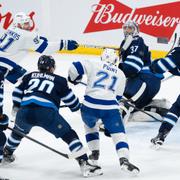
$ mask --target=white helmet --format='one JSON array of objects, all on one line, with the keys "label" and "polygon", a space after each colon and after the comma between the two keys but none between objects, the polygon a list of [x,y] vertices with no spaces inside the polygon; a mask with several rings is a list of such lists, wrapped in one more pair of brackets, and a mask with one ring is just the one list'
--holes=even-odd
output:
[{"label": "white helmet", "polygon": [[108,62],[109,63],[113,64],[117,66],[119,62],[119,57],[114,49],[108,48],[104,49],[104,50],[101,55],[101,60],[104,61]]},{"label": "white helmet", "polygon": [[30,17],[31,16],[26,15],[24,12],[20,12],[16,14],[14,18],[14,21],[13,22],[16,27],[19,25],[22,27],[23,27],[25,23],[29,23],[31,27],[32,25],[32,21]]},{"label": "white helmet", "polygon": [[133,37],[138,35],[139,33],[139,27],[137,23],[134,21],[130,20],[126,22],[125,22],[122,27],[124,32],[125,37],[126,37],[130,35],[134,36]]}]

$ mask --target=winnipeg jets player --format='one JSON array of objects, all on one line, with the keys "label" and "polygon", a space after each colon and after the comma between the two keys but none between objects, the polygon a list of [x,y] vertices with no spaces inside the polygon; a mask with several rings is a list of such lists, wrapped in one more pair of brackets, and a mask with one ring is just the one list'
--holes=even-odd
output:
[{"label": "winnipeg jets player", "polygon": [[[61,114],[59,114],[59,107],[61,100],[70,108],[72,112],[79,110],[80,104],[78,99],[73,92],[68,86],[66,79],[58,75],[54,74],[55,67],[55,63],[54,59],[50,56],[43,55],[39,58],[38,63],[38,71],[31,72],[23,77],[22,82],[13,92],[13,100],[14,108],[19,108],[19,110],[16,117],[14,129],[16,129],[26,134],[28,134],[33,127],[36,126],[42,127],[45,130],[52,134],[57,138],[61,138],[69,147],[69,150],[73,153],[79,152],[78,155],[77,160],[81,168],[82,172],[85,177],[93,176],[102,174],[99,166],[96,166],[89,163],[87,156],[83,150],[83,146],[80,141],[78,136]],[[10,136],[4,149],[4,161],[14,161],[13,153],[21,142],[22,137],[13,132],[12,132]]]},{"label": "winnipeg jets player", "polygon": [[119,68],[122,69],[128,79],[127,82],[125,90],[124,95],[127,99],[132,99],[137,108],[142,108],[149,104],[154,96],[157,94],[160,88],[161,83],[161,79],[163,78],[162,74],[153,73],[149,68],[151,64],[151,57],[150,52],[148,47],[145,43],[142,37],[139,36],[139,27],[137,23],[133,21],[128,21],[123,25],[123,29],[125,38],[122,42],[120,46],[120,57],[122,61],[119,65]]},{"label": "winnipeg jets player", "polygon": [[[36,32],[35,31],[31,31],[32,25],[32,21],[30,17],[24,13],[20,12],[15,15],[13,23],[2,36],[0,39],[0,123],[7,123],[7,116],[3,113],[2,109],[3,107],[3,103],[4,79],[5,79],[9,80],[12,84],[16,83],[19,78],[23,76],[26,72],[26,70],[17,64],[26,56],[30,49],[34,49],[36,52],[43,53],[47,53],[49,54],[58,50],[64,49],[71,50],[76,49],[78,46],[77,42],[76,42],[72,40],[61,40],[58,42],[54,43],[48,42],[48,40],[44,37],[38,36]],[[5,139],[3,134],[0,139],[0,148],[5,143]],[[0,159],[2,158],[1,153],[2,154],[0,149]]]},{"label": "winnipeg jets player", "polygon": [[129,148],[126,137],[124,126],[121,119],[121,115],[119,111],[119,107],[118,100],[120,100],[124,91],[126,79],[124,73],[117,67],[119,59],[116,53],[113,49],[105,49],[102,54],[100,61],[90,61],[90,60],[79,62],[73,62],[73,63],[69,70],[68,78],[71,83],[76,84],[80,81],[83,75],[87,74],[87,86],[85,94],[83,103],[81,109],[81,115],[84,122],[85,129],[86,133],[86,140],[88,144],[89,148],[93,153],[89,156],[93,160],[99,160],[99,127],[97,123],[98,120],[101,119],[105,127],[110,133],[114,143],[116,150],[118,156],[120,161],[120,165],[123,170],[135,174],[139,173],[139,169],[135,166],[129,162]]},{"label": "winnipeg jets player", "polygon": [[[158,149],[164,142],[166,137],[177,122],[180,116],[180,94],[177,99],[173,104],[165,116],[164,115],[163,121],[159,129],[158,135],[155,138],[151,139],[151,141]],[[158,59],[155,61],[153,63],[151,67],[154,72],[163,73],[164,73],[167,71],[171,72],[173,75],[180,76],[180,40],[178,46],[173,49],[165,58]]]}]

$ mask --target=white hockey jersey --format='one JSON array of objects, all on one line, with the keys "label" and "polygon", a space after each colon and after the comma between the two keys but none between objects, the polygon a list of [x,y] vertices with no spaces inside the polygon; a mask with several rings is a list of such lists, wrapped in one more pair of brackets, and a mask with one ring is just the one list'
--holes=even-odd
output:
[{"label": "white hockey jersey", "polygon": [[[50,44],[46,38],[38,36],[36,31],[27,31],[16,27],[12,25],[7,30],[0,39],[0,57],[6,58],[16,63],[19,63],[28,53],[30,49],[32,49],[40,53],[43,53],[50,54],[60,49],[60,41],[58,42],[51,42]],[[10,70],[13,68],[7,64],[2,64],[4,62],[0,62],[3,67],[5,67],[9,69]]]},{"label": "white hockey jersey", "polygon": [[74,62],[70,68],[69,71],[69,77],[72,81],[74,80],[80,75],[86,74],[87,76],[87,86],[84,98],[83,104],[88,107],[96,109],[119,109],[118,99],[119,101],[123,94],[125,86],[126,80],[124,73],[116,66],[112,64],[106,62],[100,61],[95,61],[85,60],[87,61],[78,62]]}]

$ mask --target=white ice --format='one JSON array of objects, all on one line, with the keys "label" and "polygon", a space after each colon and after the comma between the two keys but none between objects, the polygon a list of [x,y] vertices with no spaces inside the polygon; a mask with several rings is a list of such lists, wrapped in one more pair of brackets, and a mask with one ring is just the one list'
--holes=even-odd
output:
[{"label": "white ice", "polygon": [[[130,149],[130,158],[131,162],[138,166],[141,171],[136,179],[141,180],[180,180],[180,125],[178,122],[177,124],[169,135],[163,147],[159,150],[153,150],[150,146],[150,139],[156,135],[160,124],[159,122],[129,122],[126,127]],[[24,138],[19,147],[15,152],[16,157],[16,161],[12,164],[0,167],[0,177],[6,178],[12,180],[57,180],[64,179],[71,180],[82,179],[78,164],[75,160],[69,160],[39,145]],[[101,141],[100,145],[101,150],[100,163],[103,169],[104,175],[97,177],[92,177],[91,180],[98,179],[107,180],[118,180],[120,179],[129,180],[133,178],[123,173],[120,169],[118,158],[116,154],[114,146],[111,139],[102,134],[100,135]],[[63,143],[61,139],[57,139],[52,135],[40,128],[34,127],[28,136],[30,136],[64,153],[69,153],[67,145]],[[57,68],[56,73],[61,75],[67,78],[67,71],[72,61],[76,61],[90,58],[95,62],[97,57],[90,56],[76,55],[54,54],[54,58],[56,59]],[[173,103],[179,94],[180,86],[180,78],[173,77],[173,78],[163,83],[157,98],[166,98]],[[60,110],[60,111],[71,125],[77,132],[84,145],[86,146],[84,134],[83,123],[79,113],[71,113],[67,107]],[[13,86],[6,81],[5,88],[4,112],[8,114],[12,121],[11,112],[12,101],[11,98],[11,94]],[[25,58],[21,64],[30,71],[37,70],[36,66],[39,55],[32,52],[28,57]],[[85,88],[82,84],[75,86],[71,86],[75,93],[82,101]],[[7,136],[9,135],[10,131],[6,131]]]}]

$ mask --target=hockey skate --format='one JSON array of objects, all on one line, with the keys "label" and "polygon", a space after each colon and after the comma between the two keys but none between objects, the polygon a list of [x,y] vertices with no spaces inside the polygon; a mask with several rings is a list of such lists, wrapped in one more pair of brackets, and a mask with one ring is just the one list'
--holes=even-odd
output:
[{"label": "hockey skate", "polygon": [[6,164],[11,163],[15,161],[15,157],[11,151],[6,148],[4,148],[3,155],[3,163]]},{"label": "hockey skate", "polygon": [[120,166],[123,171],[128,173],[132,175],[136,175],[139,174],[140,171],[139,168],[129,162],[128,159],[123,157],[124,158],[120,158]]},{"label": "hockey skate", "polygon": [[151,139],[151,142],[153,146],[152,147],[157,150],[158,149],[163,145],[166,135],[162,134],[164,133],[159,133],[157,136]]},{"label": "hockey skate", "polygon": [[101,175],[103,174],[101,168],[101,167],[95,165],[89,164],[91,163],[86,160],[81,159],[77,161],[79,162],[77,163],[79,163],[82,174],[84,177],[89,177]]},{"label": "hockey skate", "polygon": [[89,155],[89,159],[90,159],[93,165],[98,165],[99,154],[99,150],[93,150],[91,154]]}]

